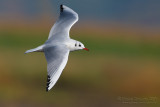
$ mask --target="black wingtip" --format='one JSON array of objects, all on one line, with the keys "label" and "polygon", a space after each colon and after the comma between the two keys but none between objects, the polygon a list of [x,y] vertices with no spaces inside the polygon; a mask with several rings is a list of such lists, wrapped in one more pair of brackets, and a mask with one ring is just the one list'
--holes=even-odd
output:
[{"label": "black wingtip", "polygon": [[48,74],[47,79],[46,88],[46,92],[50,91],[49,90],[48,87],[49,89],[50,80],[50,76]]},{"label": "black wingtip", "polygon": [[64,7],[63,9],[63,4],[61,4],[60,7],[60,12],[64,12],[63,11]]}]

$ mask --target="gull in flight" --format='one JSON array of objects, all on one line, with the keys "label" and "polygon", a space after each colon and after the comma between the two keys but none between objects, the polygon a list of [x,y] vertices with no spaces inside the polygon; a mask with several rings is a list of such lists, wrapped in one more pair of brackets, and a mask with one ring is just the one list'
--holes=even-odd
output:
[{"label": "gull in flight", "polygon": [[78,20],[78,14],[70,8],[64,5],[60,5],[60,15],[58,19],[51,29],[48,39],[44,44],[36,48],[28,50],[24,53],[37,52],[44,52],[46,60],[47,60],[47,71],[48,75],[47,78],[47,82],[46,91],[49,91],[55,84],[59,78],[63,70],[66,65],[70,51],[83,50],[89,51],[82,43],[76,40],[70,38],[69,33],[69,32],[71,28]]}]

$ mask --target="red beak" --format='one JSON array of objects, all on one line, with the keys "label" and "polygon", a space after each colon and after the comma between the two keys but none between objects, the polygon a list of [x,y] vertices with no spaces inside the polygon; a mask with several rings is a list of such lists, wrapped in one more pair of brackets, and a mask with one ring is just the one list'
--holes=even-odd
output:
[{"label": "red beak", "polygon": [[83,48],[84,50],[89,51],[89,49],[85,48]]}]

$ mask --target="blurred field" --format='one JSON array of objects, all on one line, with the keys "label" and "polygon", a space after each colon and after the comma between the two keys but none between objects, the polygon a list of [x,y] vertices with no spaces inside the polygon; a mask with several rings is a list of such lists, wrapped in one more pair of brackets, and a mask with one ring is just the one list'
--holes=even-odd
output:
[{"label": "blurred field", "polygon": [[[0,85],[0,107],[159,107],[160,105],[160,29],[159,31],[160,25],[160,1],[156,0],[93,0],[77,0],[79,1],[68,0],[0,0]],[[86,47],[90,49],[90,52],[82,51],[78,51],[70,53],[69,60],[57,84],[48,92],[45,91],[47,75],[47,64],[43,53],[24,54],[25,51],[29,49],[34,48],[44,43],[48,37],[49,31],[59,14],[59,4],[63,4],[72,8],[79,14],[79,20],[71,30],[71,37],[84,43]]]},{"label": "blurred field", "polygon": [[156,100],[148,104],[149,100],[144,100],[144,105],[141,105],[141,100],[138,100],[136,106],[152,106],[159,105],[160,91],[160,45],[158,36],[160,33],[149,33],[131,30],[126,28],[107,28],[107,27],[100,30],[93,30],[97,28],[93,27],[89,29],[81,28],[81,30],[72,30],[71,37],[80,41],[85,44],[86,47],[90,49],[90,52],[80,51],[70,53],[69,61],[59,80],[53,89],[47,93],[45,90],[46,84],[46,78],[47,72],[46,67],[46,61],[43,53],[24,54],[25,50],[38,46],[44,43],[48,36],[48,30],[25,30],[19,29],[9,30],[0,30],[0,50],[1,48],[0,57],[0,82],[1,86],[0,91],[0,107],[18,107],[27,106],[31,107],[40,106],[38,107],[55,106],[76,107],[96,107],[98,106],[105,107],[110,105],[115,106],[119,103],[123,107],[128,106],[118,99],[119,97],[132,98],[136,97],[141,98],[145,98],[156,97]]}]

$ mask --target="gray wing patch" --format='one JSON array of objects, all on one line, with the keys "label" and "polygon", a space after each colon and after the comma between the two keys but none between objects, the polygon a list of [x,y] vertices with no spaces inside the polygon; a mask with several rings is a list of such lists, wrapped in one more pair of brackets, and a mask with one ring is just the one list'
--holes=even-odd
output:
[{"label": "gray wing patch", "polygon": [[69,33],[70,29],[73,25],[74,24],[78,21],[78,14],[74,11],[68,7],[64,5],[60,5],[60,14],[59,18],[51,29],[48,39],[53,38],[51,39],[65,38],[69,38]]},{"label": "gray wing patch", "polygon": [[64,46],[56,46],[52,47],[49,47],[45,49],[44,50],[45,55],[47,62],[47,73],[48,71],[47,82],[46,91],[49,91],[55,84],[59,78],[64,68],[65,67],[68,60],[69,50]]}]

